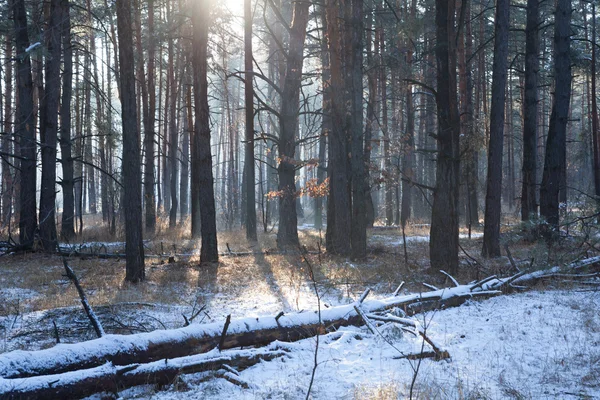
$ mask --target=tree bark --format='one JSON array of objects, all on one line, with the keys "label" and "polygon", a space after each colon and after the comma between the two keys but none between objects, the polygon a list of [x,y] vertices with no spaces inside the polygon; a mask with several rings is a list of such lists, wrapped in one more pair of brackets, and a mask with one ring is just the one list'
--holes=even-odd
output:
[{"label": "tree bark", "polygon": [[595,195],[600,199],[600,132],[597,101],[596,94],[597,87],[596,82],[596,64],[597,60],[596,39],[596,28],[595,3],[592,3],[592,40],[591,81],[591,111],[592,133],[593,157],[593,163],[592,167],[593,171]]},{"label": "tree bark", "polygon": [[194,126],[193,123],[192,100],[192,88],[190,83],[187,88],[186,98],[185,121],[182,142],[181,167],[180,190],[180,223],[182,224],[186,221],[189,214],[189,176],[190,146],[190,138],[193,133]]},{"label": "tree bark", "polygon": [[49,23],[45,31],[48,56],[45,67],[45,95],[41,106],[42,110],[40,125],[41,153],[42,163],[41,186],[40,194],[39,231],[42,247],[47,252],[54,252],[57,248],[57,236],[55,215],[56,205],[56,162],[59,102],[60,94],[60,75],[62,12],[60,0],[52,0],[50,4],[50,12]]},{"label": "tree bark", "polygon": [[[2,207],[1,214],[3,226],[7,226],[10,222],[13,210],[12,201],[15,194],[13,175],[13,169],[8,161],[8,154],[13,153],[11,137],[15,139],[12,117],[13,85],[13,65],[11,61],[5,66],[4,103],[4,107],[3,126],[4,134],[1,140],[2,152],[7,155],[2,157]],[[13,60],[13,50],[12,35],[9,30],[6,35],[6,47],[5,56],[7,60]],[[11,162],[14,163],[17,159],[13,157]],[[2,106],[0,101],[0,107]]]},{"label": "tree bark", "polygon": [[367,216],[365,211],[367,203],[366,198],[368,191],[366,180],[364,152],[363,105],[363,77],[362,73],[363,61],[363,38],[364,25],[363,0],[351,0],[348,8],[351,12],[350,20],[352,25],[346,28],[347,39],[347,70],[349,95],[351,107],[350,119],[351,153],[352,201],[351,236],[351,242],[352,250],[351,255],[353,259],[364,259],[367,254]]},{"label": "tree bark", "polygon": [[436,181],[433,199],[432,218],[430,233],[430,258],[431,266],[436,270],[443,269],[451,274],[456,273],[458,266],[458,228],[459,224],[458,205],[459,195],[460,151],[459,147],[460,125],[457,96],[455,37],[454,18],[455,10],[454,3],[443,0],[436,0],[436,31],[437,45],[436,49],[437,67],[437,94],[436,98],[438,118]]},{"label": "tree bark", "polygon": [[252,30],[252,11],[251,0],[244,0],[244,39],[245,45],[244,54],[245,76],[245,153],[244,165],[246,180],[245,192],[246,198],[245,222],[246,234],[246,239],[250,241],[257,241],[255,182],[255,176],[254,133],[254,108],[253,69]]},{"label": "tree bark", "polygon": [[331,109],[332,127],[329,138],[328,156],[329,191],[328,202],[326,244],[328,252],[344,256],[350,255],[351,251],[350,233],[351,229],[351,197],[350,168],[348,160],[348,154],[350,150],[346,116],[348,112],[345,91],[343,60],[343,37],[344,29],[340,11],[346,7],[346,3],[333,0],[326,0],[326,6],[328,47],[330,56],[331,89]]},{"label": "tree bark", "polygon": [[137,119],[137,110],[136,106],[132,22],[131,14],[132,6],[131,0],[121,0],[116,4],[117,18],[117,27],[119,35],[120,86],[122,113],[123,145],[122,161],[124,194],[123,199],[123,207],[125,223],[126,249],[126,280],[133,283],[145,280],[144,252],[142,234],[141,174],[140,163],[140,148]]},{"label": "tree bark", "polygon": [[170,176],[168,177],[169,185],[169,190],[171,197],[169,216],[169,228],[175,228],[177,221],[178,201],[177,197],[178,177],[178,162],[177,155],[179,148],[179,133],[177,127],[177,103],[178,99],[177,92],[177,87],[175,75],[174,46],[174,40],[171,38],[168,45],[169,61],[168,74],[168,78],[170,82],[170,100],[171,104],[169,108],[169,121],[170,143],[169,152]]},{"label": "tree bark", "polygon": [[509,14],[510,5],[508,0],[498,0],[496,4],[494,55],[492,78],[492,88],[490,113],[490,138],[488,150],[488,167],[486,199],[482,256],[486,258],[501,256],[500,245],[501,194],[502,190],[502,163],[504,135],[504,124],[505,120],[504,109],[506,97],[508,50]]},{"label": "tree bark", "polygon": [[61,236],[64,240],[68,241],[72,240],[75,235],[74,224],[74,208],[75,204],[74,191],[74,175],[72,151],[71,130],[71,110],[72,88],[72,52],[71,37],[70,14],[69,0],[61,0],[61,6],[63,9],[63,17],[62,36],[64,57],[62,99],[60,111],[61,123],[60,131],[61,135],[60,139],[62,170],[62,180],[63,208],[61,228]]},{"label": "tree bark", "polygon": [[156,105],[155,70],[155,44],[154,21],[154,0],[148,0],[148,54],[147,81],[148,103],[147,116],[144,120],[144,149],[145,155],[144,178],[144,196],[145,218],[145,227],[147,234],[151,235],[155,233],[156,223],[155,169],[155,119]]},{"label": "tree bark", "polygon": [[210,143],[210,128],[208,98],[207,63],[208,39],[209,10],[203,2],[200,10],[193,15],[192,63],[194,68],[194,78],[195,126],[194,135],[192,139],[192,237],[198,237],[201,233],[202,241],[201,246],[200,263],[218,261],[215,201],[214,196],[214,186],[212,170],[212,159]]},{"label": "tree bark", "polygon": [[542,182],[540,190],[540,212],[552,229],[557,230],[559,221],[559,192],[566,189],[560,186],[560,180],[561,170],[566,161],[566,131],[568,119],[571,91],[571,72],[570,41],[571,0],[557,0],[555,19],[554,47],[555,73],[555,90],[546,145]]},{"label": "tree bark", "polygon": [[297,226],[297,222],[295,173],[297,164],[295,159],[296,143],[298,124],[300,93],[304,55],[304,48],[307,26],[309,18],[309,2],[295,2],[293,6],[293,15],[290,30],[289,45],[285,75],[282,88],[281,104],[279,120],[280,126],[279,147],[278,145],[280,162],[278,166],[279,188],[279,227],[277,235],[277,243],[279,248],[291,246],[296,248],[299,244]]}]

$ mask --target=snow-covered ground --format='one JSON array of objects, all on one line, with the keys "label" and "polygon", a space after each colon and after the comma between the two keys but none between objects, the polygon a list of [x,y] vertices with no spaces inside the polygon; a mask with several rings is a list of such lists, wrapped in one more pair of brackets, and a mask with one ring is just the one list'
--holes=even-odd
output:
[{"label": "snow-covered ground", "polygon": [[[371,236],[370,241],[371,244],[377,244],[389,246],[397,246],[403,244],[403,240],[402,236],[397,237],[386,235],[378,235],[376,234]],[[422,243],[429,242],[430,238],[429,236],[416,236],[407,236],[406,239],[407,244],[412,243]],[[475,239],[483,237],[483,233],[473,232],[471,235],[471,239]],[[459,236],[460,239],[468,239],[468,234],[461,233]]]},{"label": "snow-covered ground", "polygon": [[[453,399],[457,398],[488,399],[600,398],[600,291],[571,290],[532,292],[494,298],[416,317],[426,329],[427,335],[450,353],[452,359],[445,361],[424,360],[420,363],[413,391],[415,398]],[[311,394],[316,399],[404,398],[409,396],[411,382],[419,362],[396,358],[402,354],[418,352],[424,344],[421,339],[391,326],[381,326],[377,335],[360,328],[344,328],[344,332],[321,337],[318,352],[318,365]],[[188,390],[174,389],[152,394],[145,387],[122,392],[123,397],[149,397],[165,399],[201,398],[212,399],[296,399],[305,398],[314,364],[316,338],[284,345],[291,350],[287,357],[259,364],[241,373],[241,377],[252,385],[250,389],[243,389],[220,378],[199,384],[195,375],[182,377]]]}]

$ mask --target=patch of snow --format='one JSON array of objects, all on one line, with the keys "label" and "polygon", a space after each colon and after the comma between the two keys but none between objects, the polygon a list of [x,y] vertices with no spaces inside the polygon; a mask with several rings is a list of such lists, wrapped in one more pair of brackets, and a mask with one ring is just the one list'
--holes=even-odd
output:
[{"label": "patch of snow", "polygon": [[[414,389],[420,398],[533,398],[565,398],[575,394],[583,398],[600,398],[600,316],[596,311],[600,306],[600,292],[548,291],[495,297],[491,299],[417,317],[431,339],[450,352],[451,360],[438,362],[428,359],[422,361]],[[407,398],[414,368],[418,362],[395,358],[401,353],[419,352],[423,343],[420,337],[392,332],[389,325],[378,328],[382,335],[374,335],[363,329],[348,327],[334,333],[338,338],[321,337],[318,355],[318,363],[312,395],[316,399],[364,398],[369,393],[390,393],[391,398]],[[172,390],[158,393],[160,398],[177,400],[198,397],[208,399],[305,398],[312,371],[316,340],[312,338],[287,345],[292,349],[289,357],[261,363],[240,373],[242,378],[254,385],[246,390],[221,379],[195,384],[193,376],[184,377],[191,390],[183,393]]]},{"label": "patch of snow", "polygon": [[0,288],[0,301],[7,302],[19,301],[28,300],[39,296],[39,292],[29,289],[17,288],[13,287],[11,288]]},{"label": "patch of snow", "polygon": [[[384,245],[395,246],[404,244],[402,236],[378,235],[371,235],[371,241]],[[406,236],[406,243],[424,243],[429,242],[430,238],[429,236]],[[483,237],[483,233],[473,232],[471,235],[471,239],[475,239]],[[468,234],[461,233],[459,236],[460,239],[468,239]]]},{"label": "patch of snow", "polygon": [[37,42],[32,44],[25,49],[25,52],[28,53],[35,49],[36,48],[42,45],[41,44],[40,42]]}]

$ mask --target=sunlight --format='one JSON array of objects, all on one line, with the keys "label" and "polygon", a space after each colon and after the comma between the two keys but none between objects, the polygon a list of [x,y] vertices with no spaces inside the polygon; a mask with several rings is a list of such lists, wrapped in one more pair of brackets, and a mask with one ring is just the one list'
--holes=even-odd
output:
[{"label": "sunlight", "polygon": [[233,15],[239,16],[243,16],[244,8],[244,0],[224,0],[224,4],[227,9],[231,11]]}]

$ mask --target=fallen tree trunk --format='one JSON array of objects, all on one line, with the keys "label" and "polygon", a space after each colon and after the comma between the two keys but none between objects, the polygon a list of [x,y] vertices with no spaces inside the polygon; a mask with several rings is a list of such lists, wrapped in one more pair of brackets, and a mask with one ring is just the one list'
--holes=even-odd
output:
[{"label": "fallen tree trunk", "polygon": [[[97,367],[109,362],[115,365],[128,365],[134,363],[145,363],[167,358],[179,357],[206,352],[215,348],[222,342],[221,350],[239,347],[262,346],[277,340],[282,341],[294,341],[331,331],[343,326],[362,325],[362,320],[355,310],[353,304],[329,308],[321,311],[321,324],[317,312],[304,312],[273,317],[248,318],[233,320],[229,324],[226,335],[222,337],[224,323],[193,325],[178,329],[157,331],[132,335],[107,335],[94,340],[73,344],[59,344],[52,348],[38,351],[15,351],[0,355],[0,376],[7,378],[19,378],[60,373]],[[361,308],[366,314],[397,308],[403,309],[408,315],[434,307],[446,307],[457,306],[474,297],[485,298],[500,294],[499,290],[489,290],[484,284],[472,290],[472,285],[461,285],[457,287],[429,292],[363,302]]]},{"label": "fallen tree trunk", "polygon": [[[144,364],[135,364],[124,366],[116,366],[109,362],[97,367],[58,374],[39,376],[26,378],[6,379],[0,378],[0,399],[35,399],[82,398],[100,392],[106,392],[114,394],[125,388],[146,384],[168,385],[174,382],[178,375],[202,372],[214,372],[227,379],[227,375],[243,370],[258,363],[262,360],[269,361],[285,355],[286,351],[274,347],[251,350],[232,351],[224,353],[216,351],[204,354],[171,359],[166,359]],[[238,384],[242,382],[238,377]]]},{"label": "fallen tree trunk", "polygon": [[295,313],[286,315],[281,313],[274,317],[246,318],[231,321],[225,330],[223,323],[192,325],[178,329],[157,331],[132,335],[107,335],[94,340],[73,344],[61,344],[49,349],[37,351],[15,351],[0,355],[0,376],[6,379],[32,377],[100,367],[108,362],[115,366],[124,366],[137,363],[147,363],[163,359],[187,356],[207,352],[218,347],[223,350],[239,347],[263,346],[274,341],[294,341],[324,333],[347,325],[363,325],[363,319],[354,308],[358,303],[365,314],[372,314],[395,308],[402,309],[408,316],[424,311],[457,306],[472,298],[486,298],[500,294],[515,284],[531,283],[564,273],[580,273],[584,268],[599,265],[600,256],[570,264],[565,268],[555,268],[526,274],[522,272],[504,280],[492,277],[466,285],[460,285],[454,280],[456,287],[436,290],[424,293],[392,297],[380,300],[367,301],[341,306],[329,308],[321,311]]}]

